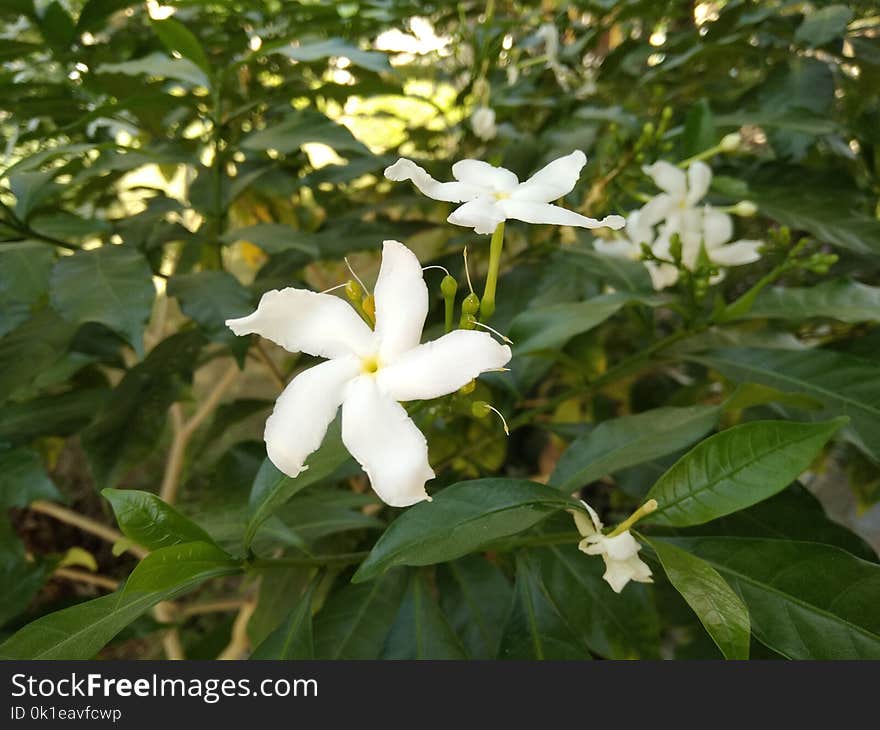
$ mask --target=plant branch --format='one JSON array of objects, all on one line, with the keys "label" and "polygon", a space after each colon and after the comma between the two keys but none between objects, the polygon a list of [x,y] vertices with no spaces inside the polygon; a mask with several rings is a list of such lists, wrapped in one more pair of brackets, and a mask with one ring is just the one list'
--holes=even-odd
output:
[{"label": "plant branch", "polygon": [[148,551],[140,545],[128,544],[127,540],[121,533],[114,529],[63,506],[43,500],[38,500],[30,503],[29,510],[50,516],[60,521],[73,526],[111,543],[126,541],[126,551],[140,558],[146,557]]},{"label": "plant branch", "polygon": [[57,568],[53,573],[53,577],[89,584],[112,591],[115,591],[120,585],[119,581],[108,577],[87,572],[68,568]]}]

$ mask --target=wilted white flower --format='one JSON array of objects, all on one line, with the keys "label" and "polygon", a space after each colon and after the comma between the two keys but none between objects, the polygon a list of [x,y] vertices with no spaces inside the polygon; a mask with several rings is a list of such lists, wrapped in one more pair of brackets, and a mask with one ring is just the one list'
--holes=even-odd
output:
[{"label": "wilted white flower", "polygon": [[385,170],[385,176],[392,181],[410,180],[424,194],[436,200],[463,204],[450,214],[447,220],[451,223],[472,228],[479,234],[491,234],[504,220],[513,219],[529,223],[567,225],[588,228],[608,227],[617,230],[625,224],[622,216],[613,215],[597,220],[551,204],[555,200],[569,193],[574,187],[586,160],[584,153],[579,150],[551,162],[522,183],[512,171],[478,160],[466,159],[455,163],[451,169],[456,182],[440,182],[431,177],[425,170],[410,160],[402,158]]},{"label": "wilted white flower", "polygon": [[586,503],[581,501],[589,515],[589,519],[582,512],[571,510],[576,526],[583,539],[578,546],[581,551],[589,555],[601,555],[606,565],[606,570],[603,577],[616,593],[620,593],[630,580],[646,583],[652,583],[650,567],[637,556],[641,547],[627,529],[612,537],[602,534],[603,525],[594,509]]},{"label": "wilted white flower", "polygon": [[301,351],[328,360],[298,374],[282,392],[266,424],[264,436],[269,458],[276,467],[292,478],[306,469],[305,459],[320,446],[328,427],[342,406],[342,438],[345,446],[365,470],[377,495],[389,505],[403,507],[428,499],[424,483],[435,476],[429,464],[426,440],[399,402],[436,398],[454,392],[482,373],[503,367],[511,358],[511,349],[494,341],[488,333],[471,330],[456,330],[426,344],[419,344],[430,301],[419,261],[407,247],[396,241],[384,241],[381,269],[374,289],[376,329],[371,330],[346,301],[329,294],[293,288],[265,292],[255,313],[225,322],[238,335],[258,334],[293,352]]},{"label": "wilted white flower", "polygon": [[493,139],[497,134],[497,128],[495,123],[496,115],[494,110],[485,106],[481,106],[474,111],[470,120],[471,126],[476,136],[485,141]]}]

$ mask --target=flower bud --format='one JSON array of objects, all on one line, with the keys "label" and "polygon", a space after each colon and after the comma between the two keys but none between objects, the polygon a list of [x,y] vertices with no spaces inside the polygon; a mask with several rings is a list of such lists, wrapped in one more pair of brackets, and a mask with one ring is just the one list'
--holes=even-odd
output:
[{"label": "flower bud", "polygon": [[458,393],[462,395],[467,395],[471,393],[475,390],[476,386],[476,381],[474,378],[459,389]]},{"label": "flower bud", "polygon": [[742,217],[751,217],[755,215],[758,209],[755,203],[751,201],[745,200],[736,204],[733,209],[733,213]]},{"label": "flower bud", "polygon": [[473,316],[478,313],[480,306],[480,301],[478,296],[473,292],[464,298],[461,305],[462,315],[468,315]]},{"label": "flower bud", "polygon": [[732,152],[738,149],[741,143],[742,139],[741,135],[737,132],[723,136],[719,146],[723,152]]},{"label": "flower bud", "polygon": [[353,303],[360,302],[363,296],[363,291],[359,283],[353,279],[349,279],[345,285],[345,293],[347,298]]},{"label": "flower bud", "polygon": [[471,410],[474,417],[479,418],[483,418],[489,415],[490,409],[489,405],[485,402],[481,401],[477,401],[472,404]]},{"label": "flower bud", "polygon": [[457,280],[450,275],[446,275],[442,280],[440,286],[441,293],[444,298],[449,299],[454,298],[457,292],[458,286]]},{"label": "flower bud", "polygon": [[472,314],[462,313],[459,324],[460,329],[471,330],[475,328],[476,316]]}]

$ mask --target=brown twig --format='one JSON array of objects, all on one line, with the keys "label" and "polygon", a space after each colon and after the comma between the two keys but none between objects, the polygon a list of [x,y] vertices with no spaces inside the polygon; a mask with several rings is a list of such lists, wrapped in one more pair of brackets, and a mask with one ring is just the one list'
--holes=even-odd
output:
[{"label": "brown twig", "polygon": [[119,581],[100,575],[78,570],[67,568],[57,568],[53,573],[53,577],[85,583],[106,589],[110,591],[115,591],[120,585]]},{"label": "brown twig", "polygon": [[136,544],[129,544],[125,537],[118,531],[101,523],[60,505],[42,500],[38,500],[31,503],[29,507],[32,511],[50,516],[60,521],[78,528],[85,532],[101,538],[111,543],[126,541],[126,551],[141,559],[149,553],[146,549]]}]

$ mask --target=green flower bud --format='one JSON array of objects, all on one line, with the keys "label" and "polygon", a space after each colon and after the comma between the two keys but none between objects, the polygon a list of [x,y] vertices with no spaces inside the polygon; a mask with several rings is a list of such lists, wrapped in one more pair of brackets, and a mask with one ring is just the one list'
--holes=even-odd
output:
[{"label": "green flower bud", "polygon": [[440,289],[443,297],[449,299],[454,298],[457,292],[458,286],[457,280],[450,275],[445,275],[441,282]]},{"label": "green flower bud", "polygon": [[723,152],[732,152],[738,149],[742,141],[742,136],[738,133],[732,133],[724,136],[722,139],[719,146]]},{"label": "green flower bud", "polygon": [[346,296],[352,303],[356,303],[360,302],[363,296],[363,291],[359,283],[355,279],[350,279],[346,282],[345,291]]},{"label": "green flower bud", "polygon": [[461,309],[463,315],[475,315],[479,312],[480,304],[479,296],[472,292],[463,299]]},{"label": "green flower bud", "polygon": [[733,211],[736,215],[743,217],[752,217],[757,213],[758,209],[755,203],[751,201],[745,200],[738,203],[734,206]]},{"label": "green flower bud", "polygon": [[477,320],[475,314],[469,314],[463,313],[460,319],[459,328],[464,329],[471,330],[475,328],[475,324]]},{"label": "green flower bud", "polygon": [[459,389],[458,393],[462,395],[467,395],[471,393],[475,390],[476,386],[476,381],[474,378]]},{"label": "green flower bud", "polygon": [[375,300],[372,294],[363,298],[362,303],[362,308],[364,313],[371,322],[375,322]]},{"label": "green flower bud", "polygon": [[478,418],[482,418],[486,417],[490,413],[490,409],[489,405],[485,402],[481,401],[477,401],[472,404],[471,410],[474,417]]}]

